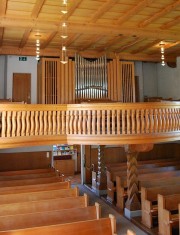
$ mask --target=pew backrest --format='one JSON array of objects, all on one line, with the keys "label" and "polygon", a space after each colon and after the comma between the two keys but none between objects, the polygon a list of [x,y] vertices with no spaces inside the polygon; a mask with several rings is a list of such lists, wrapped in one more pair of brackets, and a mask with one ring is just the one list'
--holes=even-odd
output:
[{"label": "pew backrest", "polygon": [[82,195],[84,196],[70,197],[68,197],[43,200],[35,201],[21,202],[17,203],[3,204],[1,205],[0,216],[16,215],[21,214],[33,213],[50,211],[66,209],[79,208],[83,208],[88,206],[89,204],[89,198],[87,194]]},{"label": "pew backrest", "polygon": [[53,168],[43,168],[41,169],[33,169],[25,170],[9,171],[2,171],[0,172],[0,176],[7,176],[18,175],[33,174],[44,173],[49,172],[53,172],[56,170]]},{"label": "pew backrest", "polygon": [[72,197],[76,197],[79,196],[79,188],[77,187],[73,187],[75,188],[61,189],[51,190],[47,191],[29,192],[24,193],[8,194],[0,195],[0,205],[3,204],[14,203],[21,202],[25,202],[34,201],[51,199],[56,198]]},{"label": "pew backrest", "polygon": [[116,222],[115,218],[112,214],[110,218],[101,218],[97,220],[91,220],[62,224],[47,226],[38,227],[22,229],[18,230],[1,231],[0,234],[9,235],[47,235],[51,234],[56,235],[62,234],[69,235],[80,235],[78,234],[85,235],[115,235],[116,233],[116,228],[115,226]]}]

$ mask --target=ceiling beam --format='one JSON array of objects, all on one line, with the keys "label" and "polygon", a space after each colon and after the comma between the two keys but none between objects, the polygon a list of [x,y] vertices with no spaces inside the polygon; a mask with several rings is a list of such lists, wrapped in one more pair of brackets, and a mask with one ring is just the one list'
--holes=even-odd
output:
[{"label": "ceiling beam", "polygon": [[42,43],[41,48],[42,49],[46,48],[48,45],[56,35],[58,32],[56,31],[52,31],[54,32],[51,32],[45,42]]},{"label": "ceiling beam", "polygon": [[80,34],[73,34],[72,36],[68,36],[68,39],[66,45],[68,47],[74,42],[82,35]]},{"label": "ceiling beam", "polygon": [[120,47],[122,48],[117,49],[116,52],[119,53],[129,48],[142,41],[146,39],[144,38],[135,38],[133,41],[128,44],[125,44],[127,45]]},{"label": "ceiling beam", "polygon": [[104,36],[105,35],[98,35],[94,36],[88,39],[89,43],[86,43],[86,45],[81,47],[81,51],[83,51],[89,48],[96,43],[101,40]]},{"label": "ceiling beam", "polygon": [[68,19],[74,12],[79,6],[83,0],[75,0],[77,1],[73,1],[73,5],[69,7],[71,8],[68,9],[68,13],[62,16],[62,19],[68,20]]},{"label": "ceiling beam", "polygon": [[180,6],[180,0],[176,0],[176,1],[171,4],[170,4],[162,10],[158,12],[155,14],[154,14],[150,17],[144,21],[139,24],[139,27],[144,27],[151,23],[160,17],[161,17],[174,9],[179,6]]},{"label": "ceiling beam", "polygon": [[36,2],[32,11],[31,17],[33,18],[37,18],[42,8],[45,1],[46,0],[36,0]]},{"label": "ceiling beam", "polygon": [[31,32],[31,28],[27,28],[24,33],[20,43],[19,46],[19,48],[23,48],[27,42],[30,34]]},{"label": "ceiling beam", "polygon": [[[105,35],[107,34],[112,35],[117,35],[122,34],[125,36],[130,36],[134,35],[134,28],[132,27],[120,27],[117,25],[107,25],[103,26],[96,23],[92,24],[77,23],[68,22],[68,27],[69,32],[81,34],[82,33]],[[0,17],[1,25],[1,27],[6,27],[25,28],[30,27],[34,29],[32,30],[37,30],[41,27],[41,30],[61,31],[61,26],[55,22],[50,22],[42,20],[36,19],[38,20],[28,19],[26,18],[24,19],[16,17],[15,18],[5,17],[6,18]],[[137,37],[148,37],[156,39],[160,39],[163,38],[167,40],[179,40],[180,36],[178,31],[170,31],[151,29],[146,29],[136,28],[135,32]]]},{"label": "ceiling beam", "polygon": [[154,42],[149,43],[144,46],[142,46],[137,49],[132,51],[131,53],[133,54],[142,53],[142,51],[146,50],[154,46],[162,40],[157,39],[157,40],[152,41]]},{"label": "ceiling beam", "polygon": [[150,5],[154,0],[144,0],[142,1],[141,1],[135,6],[126,11],[126,13],[122,15],[119,19],[114,22],[117,24],[121,24],[127,21],[128,19],[129,21],[129,18],[133,16],[143,9],[144,8]]},{"label": "ceiling beam", "polygon": [[106,1],[95,13],[91,18],[89,22],[91,23],[95,23],[99,17],[100,17],[112,7],[113,7],[114,4],[118,2],[118,0],[106,0]]},{"label": "ceiling beam", "polygon": [[161,29],[165,29],[166,30],[174,26],[175,26],[175,25],[180,23],[180,16],[177,16],[176,18],[171,21],[167,23],[162,25],[160,28]]},{"label": "ceiling beam", "polygon": [[7,5],[7,1],[9,0],[1,0],[0,3],[0,16],[5,16],[6,15]]},{"label": "ceiling beam", "polygon": [[127,37],[121,36],[123,35],[119,35],[117,36],[116,36],[103,45],[103,46],[95,48],[99,51],[109,50],[107,49],[109,48],[117,43],[119,43],[119,41],[121,41]]},{"label": "ceiling beam", "polygon": [[[32,56],[36,56],[34,48],[30,47],[25,47],[21,49],[14,47],[1,47],[0,50],[0,54],[9,55],[21,55]],[[131,60],[159,62],[161,61],[160,57],[155,55],[153,56],[151,55],[149,56],[145,54],[140,53],[135,55],[133,55],[129,53],[119,53],[118,56],[121,60]],[[41,52],[41,57],[46,56],[59,57],[59,51],[55,48],[50,50],[48,49],[42,49]],[[96,51],[90,50],[92,51],[84,51],[80,52],[81,55],[85,57],[93,58],[97,58],[103,55],[105,53],[100,53]],[[172,62],[176,61],[176,57],[174,56],[166,56],[166,61]],[[70,57],[74,57],[76,52],[78,52],[75,50],[68,50],[68,56]],[[115,58],[116,55],[117,57],[117,54],[113,53],[107,53],[107,58],[111,58],[109,59]]]}]

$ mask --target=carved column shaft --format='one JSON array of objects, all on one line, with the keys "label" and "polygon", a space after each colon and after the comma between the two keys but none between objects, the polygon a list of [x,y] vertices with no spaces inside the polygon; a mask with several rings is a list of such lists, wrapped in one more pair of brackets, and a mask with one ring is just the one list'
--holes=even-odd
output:
[{"label": "carved column shaft", "polygon": [[139,196],[138,183],[138,179],[137,164],[137,160],[138,152],[132,152],[128,151],[127,154],[127,180],[128,194],[128,198],[126,202],[126,208],[132,211],[136,210],[140,210],[141,208]]},{"label": "carved column shaft", "polygon": [[99,145],[98,148],[98,166],[97,181],[97,189],[100,190],[106,190],[107,188],[107,179],[106,174],[105,163],[104,150],[105,146]]}]

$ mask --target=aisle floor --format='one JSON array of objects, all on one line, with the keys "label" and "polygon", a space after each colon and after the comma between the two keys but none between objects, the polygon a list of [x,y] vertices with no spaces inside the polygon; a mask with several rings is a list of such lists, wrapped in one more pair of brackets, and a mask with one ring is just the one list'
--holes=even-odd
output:
[{"label": "aisle floor", "polygon": [[73,184],[75,187],[76,185],[79,187],[80,191],[80,195],[82,195],[86,192],[89,196],[89,205],[94,205],[95,202],[97,202],[101,205],[102,211],[102,217],[107,217],[110,215],[108,214],[113,214],[116,218],[117,230],[117,234],[120,235],[126,235],[127,230],[130,229],[136,233],[136,235],[145,235],[149,234],[139,228],[133,223],[122,215],[111,206],[99,197],[94,194],[89,188],[84,185],[78,184]]}]

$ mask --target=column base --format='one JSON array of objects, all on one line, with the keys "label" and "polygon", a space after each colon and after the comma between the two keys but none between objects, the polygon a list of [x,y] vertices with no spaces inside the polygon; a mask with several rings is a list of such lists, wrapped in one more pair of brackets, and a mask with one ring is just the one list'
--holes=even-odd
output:
[{"label": "column base", "polygon": [[125,216],[130,219],[134,217],[137,217],[141,216],[141,210],[131,211],[126,208],[125,207],[124,214]]}]

